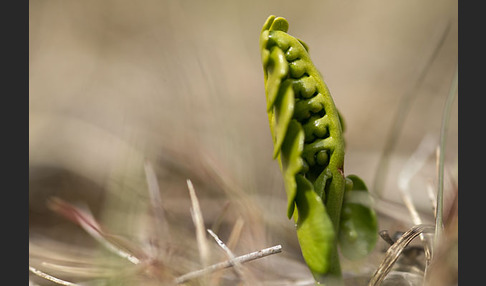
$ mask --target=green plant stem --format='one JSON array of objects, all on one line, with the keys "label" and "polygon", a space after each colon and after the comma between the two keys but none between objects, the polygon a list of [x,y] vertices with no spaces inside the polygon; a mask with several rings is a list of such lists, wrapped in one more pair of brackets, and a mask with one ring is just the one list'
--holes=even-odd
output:
[{"label": "green plant stem", "polygon": [[454,100],[457,93],[458,85],[458,71],[456,67],[456,71],[451,86],[448,97],[445,104],[441,128],[440,139],[439,155],[438,178],[437,206],[436,212],[435,229],[435,235],[434,244],[437,245],[437,241],[441,236],[443,229],[443,195],[444,173],[444,165],[445,153],[447,134],[450,116]]}]

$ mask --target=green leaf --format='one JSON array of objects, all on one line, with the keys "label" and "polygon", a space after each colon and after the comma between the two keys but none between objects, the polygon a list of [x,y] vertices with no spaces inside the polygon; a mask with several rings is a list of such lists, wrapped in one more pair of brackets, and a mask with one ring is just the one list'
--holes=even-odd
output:
[{"label": "green leaf", "polygon": [[267,112],[272,108],[275,101],[276,100],[282,79],[287,76],[288,72],[288,64],[285,58],[283,51],[277,47],[273,47],[268,57],[266,69],[267,74],[266,79],[267,103]]},{"label": "green leaf", "polygon": [[289,27],[289,25],[286,19],[282,17],[275,17],[277,18],[273,18],[273,22],[270,27],[269,30],[272,31],[280,31],[287,32]]},{"label": "green leaf", "polygon": [[287,214],[288,218],[292,217],[294,210],[294,202],[297,190],[296,176],[301,170],[303,166],[303,162],[301,157],[304,141],[304,133],[300,124],[295,120],[291,120],[288,126],[284,142],[283,141],[280,159],[288,201]]},{"label": "green leaf", "polygon": [[262,34],[265,30],[269,30],[276,17],[275,15],[270,15],[267,19],[262,28]]},{"label": "green leaf", "polygon": [[309,52],[309,48],[307,44],[303,41],[299,39],[297,39],[302,45],[305,49],[308,53]]},{"label": "green leaf", "polygon": [[[364,258],[372,251],[376,243],[378,235],[378,227],[376,214],[372,207],[372,199],[365,184],[360,178],[355,175],[350,175],[346,177],[347,181],[347,187],[344,195],[343,206],[341,212],[340,229],[338,239],[341,249],[342,254],[347,258],[352,260]],[[352,188],[349,182],[350,180],[352,183]]]},{"label": "green leaf", "polygon": [[318,177],[314,183],[314,188],[316,192],[321,198],[324,202],[325,200],[325,189],[326,185],[331,178],[332,180],[332,175],[331,171],[327,168],[326,167]]},{"label": "green leaf", "polygon": [[331,221],[327,213],[324,205],[321,199],[315,192],[311,183],[301,175],[296,175],[297,189],[297,194],[295,200],[298,212],[296,217],[297,227],[297,234],[303,256],[311,272],[316,276],[328,273],[332,259],[331,258],[335,241],[335,232]]},{"label": "green leaf", "polygon": [[276,158],[280,151],[282,143],[285,139],[288,127],[293,114],[295,100],[294,97],[294,92],[289,81],[285,81],[281,86],[278,92],[277,98],[274,105],[274,113],[273,129],[275,133],[274,150],[273,157]]}]

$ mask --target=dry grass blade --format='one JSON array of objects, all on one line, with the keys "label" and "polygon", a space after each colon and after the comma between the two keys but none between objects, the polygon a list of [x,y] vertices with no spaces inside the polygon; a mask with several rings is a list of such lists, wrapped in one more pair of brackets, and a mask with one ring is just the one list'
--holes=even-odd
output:
[{"label": "dry grass blade", "polygon": [[244,220],[240,217],[239,216],[229,236],[227,244],[229,248],[234,248],[236,245],[238,241],[241,234],[242,229],[244,224]]},{"label": "dry grass blade", "polygon": [[206,239],[204,222],[203,218],[198,199],[197,198],[194,187],[191,181],[188,178],[187,183],[188,187],[192,204],[191,213],[192,217],[196,230],[196,235],[199,252],[202,266],[205,267],[209,264],[209,247],[207,239]]},{"label": "dry grass blade", "polygon": [[446,27],[445,27],[443,32],[433,51],[426,62],[424,64],[415,82],[408,91],[403,94],[398,106],[400,106],[393,119],[391,128],[387,136],[383,150],[383,151],[379,159],[378,165],[373,182],[372,192],[378,197],[382,197],[382,193],[384,189],[385,180],[387,177],[388,168],[391,154],[397,143],[399,136],[411,107],[414,97],[425,78],[428,72],[444,43],[450,29],[451,24],[450,21]]},{"label": "dry grass blade", "polygon": [[376,286],[380,285],[390,271],[392,267],[404,249],[413,239],[419,235],[424,232],[433,232],[433,226],[415,225],[402,235],[387,251],[384,259],[380,265],[371,278],[368,286]]},{"label": "dry grass blade", "polygon": [[[146,161],[144,165],[150,201],[151,210],[156,220],[152,219],[152,223],[155,234],[150,238],[151,242],[155,241],[166,242],[168,237],[170,233],[164,210],[162,207],[162,201],[160,193],[160,190],[156,175],[150,162]],[[150,253],[152,257],[158,257],[158,248],[156,248]]]},{"label": "dry grass blade", "polygon": [[458,87],[458,70],[456,70],[446,102],[444,108],[443,117],[441,126],[440,141],[439,155],[438,176],[437,208],[435,235],[435,242],[437,242],[441,235],[443,230],[443,195],[444,173],[444,161],[445,155],[446,137],[448,129],[449,121],[452,109],[452,105],[456,96]]},{"label": "dry grass blade", "polygon": [[[426,273],[426,285],[432,286],[453,285],[458,285],[458,214],[457,209],[458,205],[458,192],[457,188],[458,187],[453,187],[453,197],[448,208],[444,213],[444,231],[438,245],[435,245],[433,259]],[[455,182],[451,184],[455,186]]]},{"label": "dry grass blade", "polygon": [[458,211],[458,187],[456,182],[453,178],[452,180],[452,174],[450,177],[450,183],[452,187],[453,193],[453,198],[444,214],[444,224],[445,228],[446,228],[452,224],[457,219]]},{"label": "dry grass blade", "polygon": [[[140,264],[140,257],[144,257],[146,256],[143,251],[120,238],[105,232],[98,223],[90,212],[72,205],[58,198],[51,198],[48,204],[51,209],[77,224],[81,226],[85,231],[109,250],[118,255],[128,260],[134,264]],[[138,253],[135,255],[131,253]]]},{"label": "dry grass blade", "polygon": [[424,165],[427,159],[434,151],[435,141],[432,136],[429,135],[424,138],[417,149],[412,155],[406,163],[399,175],[398,181],[398,185],[401,195],[402,199],[410,214],[412,218],[412,222],[416,225],[422,224],[422,221],[413,203],[412,198],[410,192],[410,182],[413,177]]},{"label": "dry grass blade", "polygon": [[[243,218],[239,217],[236,222],[232,230],[227,242],[227,246],[230,250],[236,246],[241,234],[241,233],[244,223]],[[211,280],[211,285],[219,285],[219,282],[221,278],[221,273],[216,273],[212,275]]]},{"label": "dry grass blade", "polygon": [[281,280],[277,281],[265,282],[265,285],[268,286],[279,286],[283,285],[292,286],[312,286],[317,285],[314,283],[316,283],[314,279],[306,279],[302,280]]},{"label": "dry grass blade", "polygon": [[[426,161],[434,151],[434,146],[436,146],[436,140],[431,135],[427,135],[422,141],[419,146],[406,163],[399,175],[398,185],[402,199],[412,218],[412,222],[416,225],[419,225],[423,223],[418,212],[415,207],[410,192],[410,182],[414,175],[424,166]],[[431,259],[431,250],[428,242],[423,234],[420,234],[420,238],[424,245],[424,249],[426,258],[426,265],[428,265]]]},{"label": "dry grass blade", "polygon": [[43,272],[31,266],[29,266],[29,271],[38,276],[55,283],[60,285],[73,286],[78,286],[78,284],[77,284],[63,280],[60,279]]},{"label": "dry grass blade", "polygon": [[226,201],[221,211],[214,221],[210,228],[215,232],[217,233],[218,232],[222,222],[223,222],[225,216],[229,209],[229,207],[231,204],[231,202],[230,201]]},{"label": "dry grass blade", "polygon": [[136,267],[131,267],[123,260],[115,259],[111,256],[100,255],[100,249],[92,247],[73,246],[73,243],[65,243],[52,239],[38,237],[29,242],[29,265],[33,267],[60,278],[68,278],[72,280],[81,281],[96,279],[104,279],[121,275],[129,275],[129,273],[135,273],[140,268]]},{"label": "dry grass blade", "polygon": [[218,244],[225,252],[230,260],[234,259],[235,257],[235,255],[233,253],[226,245],[211,229],[207,229],[207,231],[214,239]]},{"label": "dry grass blade", "polygon": [[225,252],[230,262],[233,263],[234,268],[240,278],[240,279],[244,280],[244,275],[241,263],[240,263],[235,260],[235,256],[233,253],[226,245],[212,230],[208,229],[207,228],[208,233],[214,238],[217,243]]},{"label": "dry grass blade", "polygon": [[437,199],[434,193],[434,189],[432,181],[431,183],[430,181],[427,185],[426,191],[429,199],[431,203],[433,212],[435,217],[437,207],[437,203],[436,199]]},{"label": "dry grass blade", "polygon": [[234,263],[244,263],[281,252],[283,246],[277,245],[272,247],[264,249],[237,257],[232,261],[228,260],[220,263],[214,264],[206,268],[191,272],[176,278],[174,282],[178,284],[184,283],[192,279],[220,270],[227,268],[232,267]]}]

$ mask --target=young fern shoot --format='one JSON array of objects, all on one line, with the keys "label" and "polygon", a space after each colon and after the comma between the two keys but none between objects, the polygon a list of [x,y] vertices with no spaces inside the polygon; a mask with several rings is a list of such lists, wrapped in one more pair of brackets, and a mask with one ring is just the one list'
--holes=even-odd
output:
[{"label": "young fern shoot", "polygon": [[278,159],[283,176],[288,200],[287,216],[296,220],[297,233],[303,256],[316,281],[331,285],[342,284],[342,277],[337,246],[339,242],[345,256],[352,258],[362,257],[371,251],[376,241],[377,235],[376,215],[371,208],[370,198],[365,185],[357,176],[344,177],[344,149],[343,122],[329,91],[319,72],[313,64],[308,53],[309,48],[304,42],[286,33],[289,25],[286,19],[271,15],[265,23],[260,36],[260,45],[264,74],[268,117],[274,145],[273,157]]}]

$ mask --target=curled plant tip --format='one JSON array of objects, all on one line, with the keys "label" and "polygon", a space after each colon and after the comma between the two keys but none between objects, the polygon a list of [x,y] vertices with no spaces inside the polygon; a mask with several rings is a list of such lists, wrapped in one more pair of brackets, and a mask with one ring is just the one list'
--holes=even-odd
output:
[{"label": "curled plant tip", "polygon": [[[289,219],[293,216],[297,223],[297,233],[303,256],[316,281],[323,283],[339,283],[342,279],[338,251],[338,239],[343,241],[342,246],[347,255],[359,258],[370,253],[376,239],[376,217],[370,205],[366,206],[359,202],[349,202],[346,206],[346,226],[345,232],[340,233],[343,203],[347,182],[344,173],[344,122],[335,105],[329,90],[320,73],[311,60],[308,46],[301,40],[287,33],[289,25],[286,19],[272,15],[264,23],[260,36],[260,46],[264,77],[268,118],[274,147],[273,157],[278,159],[283,177],[287,196],[287,215]],[[364,186],[364,192],[350,191],[349,196],[354,200],[358,197],[369,197]],[[356,176],[356,181],[363,182]]]},{"label": "curled plant tip", "polygon": [[114,253],[128,260],[134,264],[139,264],[142,258],[147,256],[141,249],[120,237],[108,233],[104,231],[89,211],[80,208],[68,203],[57,197],[53,197],[48,202],[48,206],[49,208],[82,227],[85,231],[109,250]]},{"label": "curled plant tip", "polygon": [[305,179],[314,184],[317,192],[324,201],[324,195],[329,203],[332,220],[337,224],[344,190],[345,179],[343,174],[344,156],[344,139],[342,135],[341,118],[328,89],[319,72],[313,64],[307,50],[302,41],[286,33],[288,26],[287,20],[280,17],[270,16],[263,28],[260,38],[267,102],[267,111],[274,144],[274,156],[279,158],[285,178],[289,202],[288,214],[292,214],[293,202],[296,186],[294,177],[300,173],[304,175]]},{"label": "curled plant tip", "polygon": [[274,144],[274,154],[279,160],[284,177],[288,199],[288,213],[290,218],[293,212],[296,189],[295,177],[299,174],[306,180],[313,184],[316,191],[328,207],[328,212],[337,231],[344,190],[345,180],[343,173],[344,157],[344,139],[342,133],[341,119],[330,93],[319,72],[312,62],[307,48],[302,41],[288,34],[288,22],[282,17],[270,16],[264,25],[260,38],[260,43],[267,101],[267,111]]},{"label": "curled plant tip", "polygon": [[[380,265],[371,278],[368,286],[377,286],[381,284],[390,271],[396,261],[405,248],[411,241],[422,233],[427,232],[434,232],[434,226],[420,225],[415,225],[402,235],[387,251],[384,259]],[[382,236],[385,233],[381,233]],[[386,239],[387,241],[390,239]]]}]

